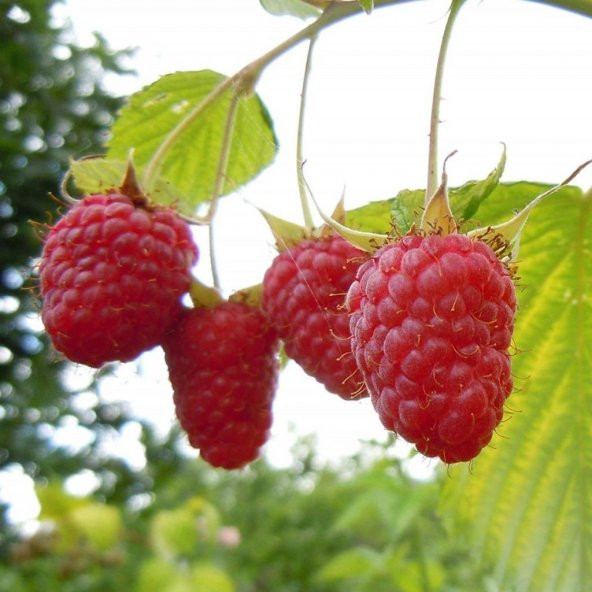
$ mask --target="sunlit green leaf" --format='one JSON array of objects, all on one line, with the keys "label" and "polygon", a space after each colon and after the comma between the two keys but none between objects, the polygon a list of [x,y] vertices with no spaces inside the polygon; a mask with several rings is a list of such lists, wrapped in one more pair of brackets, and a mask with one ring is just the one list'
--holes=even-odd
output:
[{"label": "sunlit green leaf", "polygon": [[[586,591],[592,579],[592,394],[592,199],[573,187],[566,187],[544,201],[533,211],[522,237],[519,264],[519,304],[514,341],[516,346],[513,368],[516,390],[507,401],[507,421],[500,426],[491,446],[476,459],[469,473],[465,466],[451,469],[446,491],[445,516],[451,516],[458,532],[465,531],[484,562],[494,564],[493,575],[500,589],[524,592]],[[521,207],[546,187],[535,184],[517,183],[510,186],[500,186],[476,212],[487,224],[504,220],[501,211]]]},{"label": "sunlit green leaf", "polygon": [[506,159],[505,145],[498,164],[494,170],[484,179],[479,181],[471,181],[460,187],[451,191],[450,199],[452,209],[456,217],[463,220],[470,220],[474,215],[482,202],[489,197],[492,191],[496,188],[499,183],[505,167]]},{"label": "sunlit green leaf", "polygon": [[169,591],[172,586],[174,586],[180,575],[177,566],[169,561],[158,557],[151,557],[140,565],[135,592],[140,592]]},{"label": "sunlit green leaf", "polygon": [[155,550],[165,556],[182,554],[190,554],[194,551],[198,541],[197,522],[192,511],[187,508],[178,508],[170,510],[162,510],[155,515],[152,521],[150,531],[150,541]]},{"label": "sunlit green leaf", "polygon": [[320,10],[316,7],[302,0],[260,0],[261,4],[266,11],[274,15],[291,15],[301,18],[305,18],[317,16],[320,14]]},{"label": "sunlit green leaf", "polygon": [[345,225],[352,228],[369,232],[381,233],[385,234],[391,231],[391,210],[392,200],[384,200],[380,201],[375,201],[371,202],[366,205],[346,212],[346,216]]},{"label": "sunlit green leaf", "polygon": [[[132,148],[134,163],[140,172],[139,179],[142,184],[146,167],[165,141],[170,143],[156,171],[179,191],[179,209],[191,215],[199,204],[210,199],[214,193],[224,134],[234,88],[229,88],[218,95],[194,116],[194,110],[227,78],[222,74],[207,70],[193,72],[180,72],[168,75],[133,95],[113,126],[107,158],[126,161]],[[222,194],[232,192],[253,178],[274,159],[277,149],[277,142],[268,112],[258,96],[253,94],[239,98],[233,130],[227,169],[224,178]],[[151,198],[158,201],[160,195],[156,194]]]},{"label": "sunlit green leaf", "polygon": [[393,221],[395,227],[399,233],[404,234],[410,229],[413,224],[419,224],[423,213],[425,194],[425,190],[403,190],[391,201],[391,214]]},{"label": "sunlit green leaf", "polygon": [[389,537],[389,541],[396,541],[406,533],[407,529],[411,526],[427,504],[434,502],[436,490],[428,486],[414,486],[389,480],[385,483],[377,472],[377,481],[368,480],[369,474],[362,484],[363,488],[357,496],[353,497],[351,502],[336,522],[335,528],[339,531],[352,530],[358,535],[369,541],[375,539],[378,533],[385,527]]},{"label": "sunlit green leaf", "polygon": [[197,524],[197,528],[201,539],[208,540],[214,540],[218,532],[220,525],[220,516],[218,511],[214,505],[201,496],[194,496],[185,502],[184,507],[193,513],[193,517]]},{"label": "sunlit green leaf", "polygon": [[119,538],[122,527],[122,520],[119,508],[109,505],[93,502],[75,509],[71,514],[71,520],[80,532],[92,546],[99,550],[104,550],[108,549],[116,544]]},{"label": "sunlit green leaf", "polygon": [[234,592],[235,588],[233,581],[225,572],[213,565],[208,563],[201,562],[191,566],[191,580],[193,585],[192,592]]},{"label": "sunlit green leaf", "polygon": [[54,482],[46,485],[40,485],[36,487],[35,492],[41,507],[40,520],[50,520],[58,522],[66,518],[73,510],[82,506],[88,502],[82,498],[73,496],[65,492],[61,483]]},{"label": "sunlit green leaf", "polygon": [[[405,234],[412,226],[420,223],[424,210],[425,190],[419,189],[411,190],[406,189],[401,191],[393,198],[380,201],[374,201],[364,206],[347,212],[347,225],[360,230],[385,233],[394,229],[401,234]],[[471,181],[460,187],[448,189],[451,209],[456,220],[461,221],[470,220],[476,213],[481,203],[487,199],[498,185],[505,166],[506,154],[504,149],[500,161],[494,170],[483,180]],[[505,213],[507,219],[511,217],[511,209]],[[475,223],[470,226],[479,225]]]},{"label": "sunlit green leaf", "polygon": [[319,572],[316,579],[321,582],[337,582],[365,576],[375,571],[381,560],[380,554],[371,549],[359,547],[338,554],[330,560]]},{"label": "sunlit green leaf", "polygon": [[554,6],[559,8],[563,8],[592,18],[592,0],[534,0],[537,2]]},{"label": "sunlit green leaf", "polygon": [[385,562],[385,568],[390,574],[392,583],[396,585],[398,589],[407,592],[422,592],[426,590],[442,590],[445,582],[445,573],[442,567],[439,563],[427,560],[425,556],[410,561],[408,556],[399,554],[396,549],[387,558]]},{"label": "sunlit green leaf", "polygon": [[[127,166],[127,161],[99,158],[70,161],[70,171],[74,179],[77,188],[84,194],[94,194],[117,189],[123,180]],[[149,196],[157,203],[165,205],[175,205],[183,201],[180,191],[173,187],[171,183],[158,178]]]}]

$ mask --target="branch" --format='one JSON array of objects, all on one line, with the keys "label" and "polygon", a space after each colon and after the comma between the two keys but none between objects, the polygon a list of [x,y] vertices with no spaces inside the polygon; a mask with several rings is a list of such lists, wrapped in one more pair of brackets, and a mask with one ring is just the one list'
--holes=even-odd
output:
[{"label": "branch", "polygon": [[[247,92],[253,89],[259,76],[270,63],[303,41],[312,39],[322,30],[348,17],[364,12],[356,0],[344,2],[333,0],[318,19],[246,66],[222,82],[215,88],[179,122],[158,148],[145,168],[142,181],[144,189],[148,192],[153,188],[165,158],[170,148],[181,134],[199,117],[206,108],[231,87],[235,87],[235,92]],[[414,0],[375,0],[375,8],[379,8],[409,2]]]}]

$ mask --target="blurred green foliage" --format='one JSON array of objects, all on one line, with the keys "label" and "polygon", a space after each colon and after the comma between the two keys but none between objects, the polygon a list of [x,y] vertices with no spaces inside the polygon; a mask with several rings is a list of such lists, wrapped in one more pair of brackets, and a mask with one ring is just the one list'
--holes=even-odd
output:
[{"label": "blurred green foliage", "polygon": [[[390,459],[384,445],[368,444],[359,455],[336,466],[320,466],[311,445],[301,441],[294,457],[302,459],[289,468],[277,469],[260,460],[243,471],[221,472],[210,468],[203,462],[181,457],[174,474],[155,481],[153,495],[145,498],[143,504],[100,504],[90,498],[73,498],[55,484],[39,488],[42,526],[36,535],[12,544],[9,564],[0,570],[0,592],[33,592],[41,589],[82,592],[129,589],[138,592],[226,591],[329,592],[333,590],[363,592],[461,592],[486,589],[486,574],[476,570],[471,551],[460,537],[451,539],[435,511],[443,475],[427,481],[417,481],[409,475],[407,460]],[[93,520],[80,522],[81,515]]]},{"label": "blurred green foliage", "polygon": [[[85,469],[96,472],[101,483],[100,490],[108,499],[124,499],[150,485],[120,460],[111,458],[100,452],[102,442],[128,422],[125,410],[117,405],[103,403],[96,395],[82,399],[73,395],[79,388],[65,378],[72,367],[59,358],[48,346],[39,321],[35,274],[36,259],[40,252],[44,225],[54,220],[61,206],[49,193],[56,193],[70,157],[96,153],[100,150],[114,115],[124,101],[106,92],[102,81],[106,75],[125,75],[124,52],[113,52],[99,35],[91,47],[79,47],[67,22],[59,22],[55,15],[56,0],[0,0],[0,398],[0,471],[19,467],[34,478],[61,479]],[[75,426],[85,441],[73,449],[57,446],[55,436],[62,426]],[[3,513],[0,518],[0,555],[6,548],[8,531]],[[93,379],[91,375],[82,388],[88,388]]]}]

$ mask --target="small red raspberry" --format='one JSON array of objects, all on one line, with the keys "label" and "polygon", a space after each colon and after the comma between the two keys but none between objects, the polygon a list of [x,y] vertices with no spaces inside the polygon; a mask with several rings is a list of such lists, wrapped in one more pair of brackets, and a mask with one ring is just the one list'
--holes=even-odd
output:
[{"label": "small red raspberry", "polygon": [[284,342],[287,356],[295,360],[305,371],[324,385],[326,389],[346,399],[360,398],[367,395],[350,349],[349,339],[350,335],[349,318],[344,306],[344,298],[355,276],[356,270],[367,255],[351,245],[339,236],[333,235],[325,238],[305,240],[279,254],[265,274],[263,282],[263,307]]},{"label": "small red raspberry", "polygon": [[512,389],[509,349],[516,307],[515,290],[511,275],[487,244],[460,234],[444,236],[409,235],[378,250],[373,258],[361,266],[346,299],[351,313],[352,349],[370,392],[372,401],[383,424],[414,444],[420,452],[429,457],[438,456],[447,463],[471,460],[488,443],[502,418],[504,402]]},{"label": "small red raspberry", "polygon": [[228,469],[240,468],[258,457],[260,448],[267,439],[272,420],[272,402],[276,387],[279,366],[277,358],[278,343],[276,333],[260,310],[239,302],[223,302],[212,308],[199,308],[186,310],[172,332],[168,334],[163,344],[170,380],[173,387],[176,414],[192,446],[200,449],[201,456],[211,465]]},{"label": "small red raspberry", "polygon": [[45,239],[39,270],[41,295],[43,299],[42,319],[55,348],[72,361],[96,367],[110,361],[128,361],[158,344],[179,313],[181,296],[188,291],[190,283],[190,269],[197,259],[197,250],[187,224],[169,209],[157,207],[150,209],[136,204],[127,196],[120,194],[87,196],[68,211],[49,231]]}]

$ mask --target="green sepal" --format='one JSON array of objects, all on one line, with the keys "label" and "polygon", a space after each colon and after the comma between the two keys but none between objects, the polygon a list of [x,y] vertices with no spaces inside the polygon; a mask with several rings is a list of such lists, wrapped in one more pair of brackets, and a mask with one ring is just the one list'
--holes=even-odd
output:
[{"label": "green sepal", "polygon": [[427,203],[422,216],[419,229],[426,233],[432,233],[437,232],[443,235],[447,235],[457,231],[458,226],[451,209],[448,195],[447,182],[447,174],[445,168],[446,161],[445,161],[440,185],[432,197],[431,196]]},{"label": "green sepal", "polygon": [[260,308],[262,303],[263,287],[261,283],[237,291],[229,297],[229,301],[244,303],[255,308]]},{"label": "green sepal", "polygon": [[258,209],[267,222],[274,237],[278,252],[281,252],[297,244],[310,235],[310,232],[304,227],[273,215],[261,209]]},{"label": "green sepal", "polygon": [[536,206],[544,199],[554,194],[561,188],[568,184],[587,166],[592,162],[592,160],[588,160],[571,173],[565,180],[539,195],[529,202],[526,206],[510,219],[502,223],[492,226],[488,226],[475,229],[467,233],[468,236],[487,240],[490,237],[498,242],[504,242],[510,249],[509,261],[511,262],[516,260],[518,256],[519,245],[521,236],[529,216]]},{"label": "green sepal", "polygon": [[[347,212],[347,225],[355,229],[374,232],[396,233],[398,235],[404,235],[414,226],[419,226],[424,209],[425,189],[403,189],[393,198],[371,202],[361,207]],[[452,212],[456,220],[460,222],[464,228],[473,216],[479,207],[492,193],[499,184],[506,163],[506,152],[504,144],[500,162],[484,180],[470,181],[459,187],[449,188],[448,195]]]},{"label": "green sepal", "polygon": [[[184,199],[180,192],[168,181],[162,177],[158,177],[151,192],[146,192],[138,181],[141,171],[132,163],[131,158],[127,160],[111,159],[99,156],[77,160],[71,159],[68,173],[65,182],[69,177],[73,178],[76,187],[83,195],[120,192],[132,198],[142,195],[150,204],[158,204],[175,208],[180,201]],[[195,218],[191,218],[191,223],[204,224],[208,222]]]},{"label": "green sepal", "polygon": [[473,217],[481,204],[489,197],[494,189],[499,185],[506,163],[506,146],[502,142],[502,154],[497,165],[485,179],[477,181],[471,181],[455,189],[450,189],[450,200],[452,210],[457,220],[466,221],[470,221]]},{"label": "green sepal", "polygon": [[222,296],[216,288],[209,286],[192,276],[189,293],[193,305],[197,308],[212,308],[220,304],[223,300]]},{"label": "green sepal", "polygon": [[[323,212],[311,191],[309,191],[309,195],[326,226],[330,227],[333,231],[358,248],[367,252],[373,252],[382,246],[389,239],[389,235],[361,231],[350,228],[346,226],[339,221]],[[345,219],[345,212],[342,216],[339,203],[336,210],[338,216]]]}]

